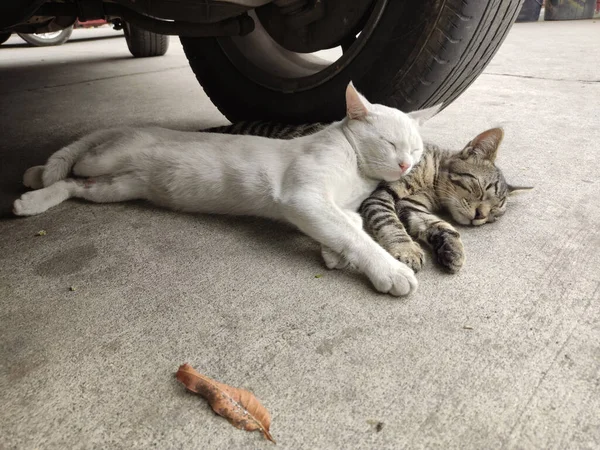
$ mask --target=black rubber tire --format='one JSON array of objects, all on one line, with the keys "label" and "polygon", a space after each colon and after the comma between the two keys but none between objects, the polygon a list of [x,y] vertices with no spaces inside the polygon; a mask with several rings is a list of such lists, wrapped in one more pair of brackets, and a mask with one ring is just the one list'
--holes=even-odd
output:
[{"label": "black rubber tire", "polygon": [[191,67],[200,83],[218,109],[232,121],[265,119],[295,123],[336,120],[344,115],[344,90],[350,79],[371,101],[410,111],[444,102],[445,107],[463,92],[482,71],[500,46],[518,14],[522,0],[431,0],[411,1],[389,0],[378,24],[359,55],[347,66],[330,79],[309,90],[287,93],[266,88],[249,79],[233,65],[215,38],[180,38]]},{"label": "black rubber tire", "polygon": [[577,2],[568,2],[564,0],[547,0],[546,5],[544,19],[546,21],[575,20],[589,19],[593,18],[597,3],[596,0],[585,0]]},{"label": "black rubber tire", "polygon": [[543,0],[524,0],[522,7],[517,18],[516,22],[534,22],[539,20]]},{"label": "black rubber tire", "polygon": [[0,45],[4,43],[10,38],[11,34],[10,32],[8,33],[0,33]]},{"label": "black rubber tire", "polygon": [[19,36],[29,44],[36,47],[54,46],[61,45],[68,41],[71,36],[73,31],[73,26],[61,30],[59,35],[51,39],[46,39],[38,37],[34,34],[30,34],[18,33]]},{"label": "black rubber tire", "polygon": [[167,52],[169,45],[169,36],[151,32],[130,24],[125,24],[124,29],[125,36],[128,48],[132,55],[137,58],[142,57],[147,57],[162,56]]}]

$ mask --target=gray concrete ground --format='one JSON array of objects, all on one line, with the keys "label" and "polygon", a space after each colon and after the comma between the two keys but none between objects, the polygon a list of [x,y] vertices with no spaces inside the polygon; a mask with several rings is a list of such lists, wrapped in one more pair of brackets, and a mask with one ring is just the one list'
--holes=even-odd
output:
[{"label": "gray concrete ground", "polygon": [[[486,127],[502,124],[507,132],[498,160],[510,182],[535,186],[535,190],[514,198],[501,221],[478,229],[460,228],[468,254],[467,264],[459,275],[445,275],[429,260],[416,294],[402,300],[376,294],[364,278],[348,271],[326,272],[314,242],[288,227],[260,220],[178,214],[139,203],[102,205],[70,201],[38,217],[0,222],[0,405],[0,448],[273,448],[258,434],[236,430],[174,381],[174,371],[186,361],[211,377],[252,390],[273,414],[272,432],[280,449],[479,448],[600,448],[600,201],[598,123],[600,112],[600,23],[588,22],[517,24],[500,52],[468,92],[431,122],[424,132],[428,139],[457,149]],[[175,39],[165,58],[132,60],[121,37],[78,41],[78,37],[115,34],[111,31],[75,31],[73,40],[60,48],[26,49],[16,37],[0,48],[1,160],[0,177],[4,212],[21,189],[21,173],[84,132],[120,124],[156,124],[189,130],[225,122],[197,84]]]}]

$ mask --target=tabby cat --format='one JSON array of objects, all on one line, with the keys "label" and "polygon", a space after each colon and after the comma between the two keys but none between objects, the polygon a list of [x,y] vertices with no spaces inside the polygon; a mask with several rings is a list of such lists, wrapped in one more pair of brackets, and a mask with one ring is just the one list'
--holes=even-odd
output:
[{"label": "tabby cat", "polygon": [[[429,243],[439,264],[452,273],[459,272],[465,261],[464,248],[458,232],[450,223],[438,217],[435,213],[442,212],[449,213],[458,224],[478,226],[493,222],[505,212],[508,196],[516,191],[532,188],[511,186],[506,182],[502,173],[494,163],[503,135],[502,129],[494,128],[479,134],[460,152],[454,152],[426,143],[421,161],[413,167],[412,171],[398,181],[381,183],[378,187],[362,204],[359,211],[363,218],[364,227],[375,239],[390,254],[416,271],[421,270],[424,260],[424,253],[418,241]],[[260,121],[255,122],[243,121],[235,124],[212,128],[204,131],[233,134],[247,134],[282,139],[288,139],[317,132],[326,125],[319,123],[294,126]]]}]

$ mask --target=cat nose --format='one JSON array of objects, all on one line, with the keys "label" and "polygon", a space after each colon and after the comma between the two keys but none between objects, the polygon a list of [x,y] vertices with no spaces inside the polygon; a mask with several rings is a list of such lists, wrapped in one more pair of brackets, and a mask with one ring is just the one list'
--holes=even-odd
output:
[{"label": "cat nose", "polygon": [[410,164],[405,162],[401,162],[399,165],[402,174],[406,172],[411,166]]},{"label": "cat nose", "polygon": [[480,208],[476,208],[474,220],[480,220],[485,218],[485,216]]}]

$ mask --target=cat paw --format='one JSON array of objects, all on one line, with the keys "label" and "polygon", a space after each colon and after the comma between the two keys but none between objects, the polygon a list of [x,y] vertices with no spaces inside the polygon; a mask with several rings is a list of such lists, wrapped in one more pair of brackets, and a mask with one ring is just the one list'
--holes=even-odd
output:
[{"label": "cat paw", "polygon": [[424,253],[421,247],[417,242],[409,241],[410,242],[395,243],[388,251],[394,258],[410,267],[413,271],[418,272],[422,267],[424,263]]},{"label": "cat paw", "polygon": [[393,258],[385,259],[387,266],[372,270],[369,277],[375,288],[382,293],[388,293],[394,296],[404,296],[409,294],[417,289],[418,283],[412,269],[405,264]]},{"label": "cat paw", "polygon": [[434,240],[433,249],[435,253],[437,261],[441,265],[451,273],[457,273],[462,267],[465,261],[464,247],[458,233],[454,234],[456,232],[441,232],[437,239]]},{"label": "cat paw", "polygon": [[37,192],[27,192],[18,199],[13,203],[13,213],[18,216],[29,216],[38,214],[45,211],[47,209],[40,200],[39,195],[37,195]]},{"label": "cat paw", "polygon": [[334,251],[328,247],[322,245],[321,250],[321,254],[326,265],[328,269],[343,269],[350,265],[350,264],[344,256]]},{"label": "cat paw", "polygon": [[31,189],[41,189],[43,186],[42,177],[45,166],[34,166],[26,170],[23,177],[23,184],[27,187]]}]

